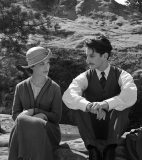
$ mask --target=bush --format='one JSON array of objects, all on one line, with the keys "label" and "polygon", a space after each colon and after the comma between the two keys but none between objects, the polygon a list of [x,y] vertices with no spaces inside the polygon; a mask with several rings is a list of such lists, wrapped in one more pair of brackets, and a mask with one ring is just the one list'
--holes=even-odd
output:
[{"label": "bush", "polygon": [[135,9],[142,13],[142,0],[127,0],[126,2],[129,7],[133,9]]},{"label": "bush", "polygon": [[[57,0],[39,0],[39,2],[41,2],[43,5],[46,5],[46,7],[50,8],[51,6],[53,6],[54,3],[56,2]],[[60,1],[58,0],[58,1]]]},{"label": "bush", "polygon": [[[0,3],[0,49],[1,47],[0,54],[0,106],[4,108],[7,102],[6,95],[8,92],[10,95],[14,93],[15,86],[18,82],[24,79],[28,76],[28,73],[23,71],[24,70],[19,70],[18,66],[22,65],[22,61],[24,62],[23,58],[25,53],[26,50],[27,52],[28,47],[27,43],[29,39],[29,35],[33,35],[36,33],[41,33],[45,34],[50,30],[51,24],[50,17],[45,13],[34,12],[30,11],[24,10],[17,4],[12,0],[1,0]],[[34,43],[33,45],[34,47],[38,44]]]}]

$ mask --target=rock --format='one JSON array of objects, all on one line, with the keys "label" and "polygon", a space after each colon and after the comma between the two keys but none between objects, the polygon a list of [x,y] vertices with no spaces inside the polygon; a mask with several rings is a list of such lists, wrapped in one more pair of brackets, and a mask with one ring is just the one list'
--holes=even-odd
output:
[{"label": "rock", "polygon": [[0,147],[8,147],[9,135],[11,134],[9,133],[5,134],[1,134],[0,137]]},{"label": "rock", "polygon": [[54,153],[54,160],[72,160],[70,159],[75,160],[87,160],[85,159],[89,156],[86,156],[86,155],[76,151],[65,148],[58,148]]},{"label": "rock", "polygon": [[115,160],[130,160],[130,158],[128,156],[126,145],[125,146],[126,135],[130,133],[129,132],[125,132],[122,136],[120,141],[117,147],[115,152],[116,154],[116,156]]},{"label": "rock", "polygon": [[0,150],[0,160],[7,160],[8,158],[8,148],[6,147],[1,147]]},{"label": "rock", "polygon": [[[62,138],[61,139],[60,147],[54,152],[54,160],[72,160],[70,159],[77,160],[85,160],[88,156],[88,152],[81,137],[80,136],[77,126],[68,125],[60,124],[61,134]],[[8,156],[8,142],[11,129],[14,123],[10,115],[8,115],[0,114],[1,123],[2,129],[4,129],[6,133],[0,135],[0,160],[6,160]],[[126,135],[130,133],[129,132],[125,132],[120,141],[116,149],[116,156],[115,160],[129,160],[127,151],[125,143]]]},{"label": "rock", "polygon": [[[80,137],[80,135],[77,127],[75,126],[70,125],[66,125],[60,124],[61,134],[62,138],[61,141],[60,146],[54,153],[54,160],[72,160],[70,159],[77,160],[85,160],[88,156],[88,152],[86,149],[84,145],[84,143]],[[10,132],[14,123],[12,119],[11,120],[11,115],[0,114],[1,126],[2,128],[5,132],[5,134],[1,134],[0,137],[0,160],[7,160],[8,156],[8,142],[9,140]]]}]

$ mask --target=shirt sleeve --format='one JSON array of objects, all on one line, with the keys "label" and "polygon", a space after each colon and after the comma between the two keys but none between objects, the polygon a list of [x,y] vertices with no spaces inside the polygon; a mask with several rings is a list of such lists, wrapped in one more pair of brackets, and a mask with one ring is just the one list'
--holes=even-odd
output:
[{"label": "shirt sleeve", "polygon": [[137,98],[137,88],[131,75],[127,72],[123,70],[122,71],[119,78],[118,82],[120,86],[121,90],[120,94],[119,95],[106,100],[105,100],[109,105],[109,110],[115,109],[116,110],[121,111],[129,107],[130,107],[136,102]]},{"label": "shirt sleeve", "polygon": [[81,74],[74,79],[73,80],[69,87],[68,88],[64,93],[63,96],[63,100],[67,107],[71,109],[78,110],[78,109],[84,111],[86,111],[86,107],[88,103],[91,103],[88,101],[83,97],[82,96],[83,91],[88,87],[88,81],[86,76],[86,72],[85,72]]}]

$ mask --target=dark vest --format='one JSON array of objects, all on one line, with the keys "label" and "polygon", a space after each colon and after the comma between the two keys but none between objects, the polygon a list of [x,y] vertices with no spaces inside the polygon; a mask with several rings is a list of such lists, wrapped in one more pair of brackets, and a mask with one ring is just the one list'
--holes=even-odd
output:
[{"label": "dark vest", "polygon": [[107,99],[111,98],[119,94],[121,90],[119,84],[118,85],[118,80],[122,71],[122,70],[113,66],[110,66],[110,71],[107,78],[106,84],[104,90],[101,85],[95,69],[94,70],[90,70],[86,71],[86,75],[88,80],[88,87],[84,92],[84,96],[88,101],[93,102],[97,101],[100,102]]}]

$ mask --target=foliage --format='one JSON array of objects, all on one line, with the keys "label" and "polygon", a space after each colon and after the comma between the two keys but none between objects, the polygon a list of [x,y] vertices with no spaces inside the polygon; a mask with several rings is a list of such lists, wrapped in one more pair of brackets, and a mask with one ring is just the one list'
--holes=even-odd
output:
[{"label": "foliage", "polygon": [[52,5],[53,7],[53,5],[56,1],[60,1],[58,0],[39,0],[42,4],[46,5],[46,7],[50,8]]},{"label": "foliage", "polygon": [[17,56],[17,53],[21,53],[22,55],[23,50],[25,50],[29,35],[41,32],[41,30],[45,32],[48,32],[48,30],[51,24],[50,25],[50,20],[46,13],[44,12],[43,14],[36,12],[29,11],[23,10],[22,9],[20,6],[13,3],[10,3],[8,6],[8,3],[4,3],[8,1],[4,1],[4,0],[0,2],[0,34],[2,35],[1,40],[2,55],[7,56]]},{"label": "foliage", "polygon": [[77,5],[77,1],[75,0],[60,0],[60,5],[68,6],[66,7],[69,9],[70,9]]},{"label": "foliage", "polygon": [[[25,52],[28,48],[28,40],[30,35],[39,34],[48,34],[51,26],[51,19],[47,14],[46,12],[41,13],[27,10],[14,2],[13,0],[1,0],[0,3],[0,49],[1,47],[0,54],[0,80],[1,78],[0,85],[0,106],[5,106],[7,99],[6,100],[7,94],[5,93],[13,93],[15,88],[15,86],[18,82],[19,79],[20,81],[26,77],[23,77],[28,75],[22,71],[24,70],[19,70],[18,66],[21,65],[24,61],[24,56]],[[30,45],[36,46],[38,44],[36,43]]]},{"label": "foliage", "polygon": [[142,0],[127,0],[126,2],[128,6],[132,8],[137,10],[142,13]]},{"label": "foliage", "polygon": [[0,95],[0,105],[2,108],[7,106],[8,102],[9,103],[11,104],[13,99],[13,95],[10,95],[14,93],[15,86],[14,88],[14,86],[19,82],[19,78],[22,77],[22,73],[19,71],[17,69],[14,64],[15,64],[15,59],[13,58],[3,58],[0,62],[1,62],[0,65],[1,70],[0,71],[0,92],[1,90]]},{"label": "foliage", "polygon": [[[72,80],[78,75],[86,70],[85,55],[81,50],[74,49],[56,48],[51,48],[54,54],[54,58],[51,59],[51,66],[49,74],[49,77],[59,84],[61,88],[61,93],[63,94],[68,87]],[[72,117],[72,113],[71,110],[66,107],[64,103],[63,104],[63,109],[61,123],[64,124],[75,124],[75,123]]]},{"label": "foliage", "polygon": [[108,20],[113,21],[117,20],[117,18],[116,14],[108,12],[98,11],[98,13],[95,9],[94,11],[91,11],[88,15],[92,18],[96,20],[101,20],[99,19],[104,20]]}]

